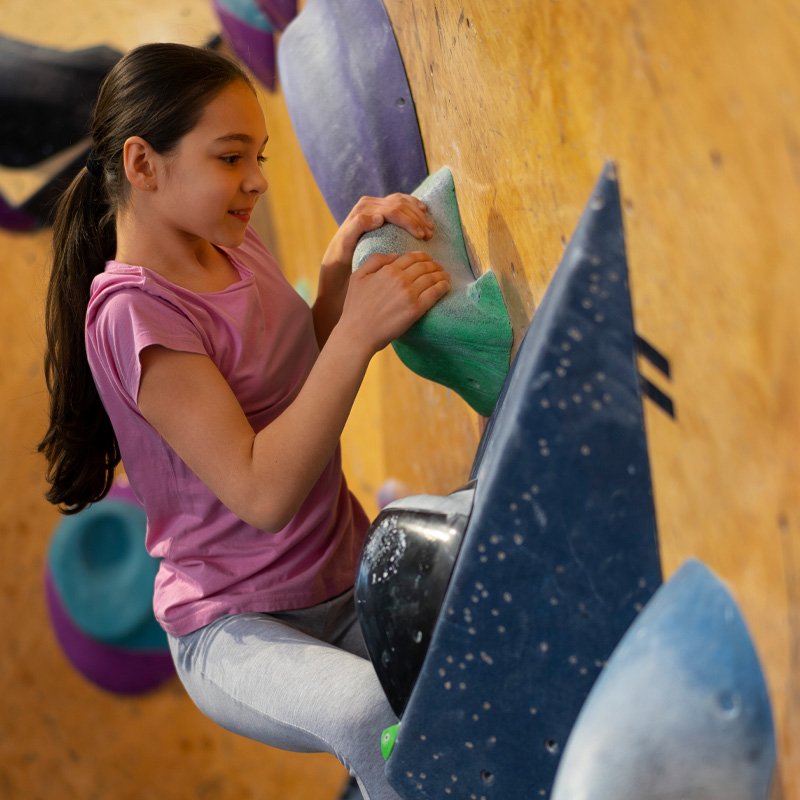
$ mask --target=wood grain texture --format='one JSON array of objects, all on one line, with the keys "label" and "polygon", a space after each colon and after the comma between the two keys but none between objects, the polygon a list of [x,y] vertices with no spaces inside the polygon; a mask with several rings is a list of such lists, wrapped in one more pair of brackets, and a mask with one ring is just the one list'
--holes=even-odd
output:
[{"label": "wood grain texture", "polygon": [[800,3],[789,0],[762,3],[664,2],[553,0],[538,2],[386,0],[403,54],[431,171],[451,167],[475,270],[497,272],[520,331],[533,314],[606,159],[616,161],[621,187],[637,331],[669,358],[673,379],[648,375],[677,404],[676,422],[648,401],[645,409],[663,562],[667,576],[689,555],[702,559],[727,582],[745,614],[767,674],[779,735],[785,797],[800,798],[800,544],[800,490],[797,445],[800,428],[800,384],[793,368],[799,354],[800,320],[794,306],[800,286],[800,69]]}]

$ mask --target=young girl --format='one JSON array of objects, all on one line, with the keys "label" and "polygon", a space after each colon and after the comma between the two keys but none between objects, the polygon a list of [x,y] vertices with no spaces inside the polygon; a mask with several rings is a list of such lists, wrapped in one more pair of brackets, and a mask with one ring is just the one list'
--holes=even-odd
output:
[{"label": "young girl", "polygon": [[360,235],[390,220],[424,241],[433,231],[424,205],[408,195],[362,199],[337,232],[322,261],[317,301],[310,310],[283,278],[274,259],[248,225],[254,205],[268,185],[260,170],[268,131],[253,88],[239,67],[212,51],[168,43],[137,47],[115,66],[101,88],[92,124],[93,150],[87,164],[63,196],[54,228],[54,260],[47,302],[46,376],[51,397],[50,427],[39,447],[48,459],[49,500],[72,514],[106,495],[121,457],[128,477],[147,514],[146,549],[161,561],[153,598],[156,616],[166,631],[180,678],[196,704],[211,718],[232,731],[276,747],[303,752],[330,751],[356,776],[364,797],[376,800],[398,797],[386,782],[379,746],[381,730],[396,722],[369,662],[356,619],[352,591],[356,561],[368,521],[342,477],[338,440],[371,357],[403,332],[449,289],[449,276],[423,253],[373,257],[351,277],[352,252]]}]

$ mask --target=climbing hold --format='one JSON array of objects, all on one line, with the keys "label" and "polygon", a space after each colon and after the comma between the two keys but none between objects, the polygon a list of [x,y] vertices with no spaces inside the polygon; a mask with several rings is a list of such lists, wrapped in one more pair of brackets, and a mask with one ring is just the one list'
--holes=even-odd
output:
[{"label": "climbing hold", "polygon": [[384,760],[387,760],[393,750],[399,728],[399,723],[384,730],[381,737],[381,750]]},{"label": "climbing hold", "polygon": [[284,98],[294,129],[313,176],[336,222],[341,224],[361,195],[383,196],[395,192],[411,192],[428,173],[414,105],[401,56],[388,15],[381,0],[309,0],[280,38],[277,58]]},{"label": "climbing hold", "polygon": [[254,0],[212,0],[212,5],[222,26],[224,37],[236,54],[266,89],[274,90],[276,82],[276,65],[274,31],[275,27],[269,18]]},{"label": "climbing hold", "polygon": [[377,505],[381,510],[391,503],[409,496],[413,493],[406,484],[396,479],[390,478],[385,481],[378,490],[376,497]]},{"label": "climbing hold", "polygon": [[354,254],[353,268],[358,268],[369,255],[375,252],[388,253],[424,250],[451,274],[451,291],[392,345],[405,365],[421,376],[451,388],[464,398],[483,417],[491,414],[508,371],[513,339],[511,323],[494,273],[490,271],[475,279],[469,261],[464,240],[452,172],[445,166],[427,179],[412,193],[426,204],[436,226],[432,240],[421,242],[398,226],[387,224],[362,236]]},{"label": "climbing hold", "polygon": [[51,624],[63,652],[77,670],[95,684],[109,691],[128,694],[151,690],[175,673],[165,633],[156,620],[152,608],[153,583],[159,563],[147,554],[144,545],[146,522],[144,512],[125,478],[119,477],[107,498],[77,514],[64,519],[54,533],[48,550],[45,574],[45,593]]},{"label": "climbing hold", "polygon": [[370,658],[389,702],[398,718],[402,715],[422,665],[469,517],[475,490],[471,487],[444,497],[421,495],[404,498],[386,507],[371,526],[363,547],[356,575],[355,593],[357,615]]},{"label": "climbing hold", "polygon": [[[570,731],[604,664],[662,580],[641,397],[618,186],[613,166],[608,165],[599,179],[571,241],[526,334],[481,441],[471,476],[477,480],[472,510],[423,664],[406,706],[394,750],[386,765],[389,781],[402,797],[439,798],[457,781],[459,797],[492,795],[514,800],[548,796]],[[435,757],[436,770],[419,771]]]},{"label": "climbing hold", "polygon": [[256,0],[257,3],[261,10],[267,17],[275,29],[283,31],[297,14],[297,0]]},{"label": "climbing hold", "polygon": [[80,142],[89,135],[89,123],[101,80],[122,55],[116,50],[103,46],[73,51],[66,51],[42,47],[0,36],[0,164],[7,167],[24,168],[33,166]]},{"label": "climbing hold", "polygon": [[158,562],[150,557],[144,547],[146,520],[144,511],[128,503],[107,499],[61,521],[50,542],[48,557],[55,584],[69,614],[83,631],[94,638],[108,642],[118,641],[136,630],[152,617],[152,596]]},{"label": "climbing hold", "polygon": [[122,644],[109,644],[89,636],[77,626],[66,610],[57,590],[51,572],[47,570],[45,576],[45,595],[50,621],[59,644],[66,658],[79,673],[96,685],[108,691],[120,694],[137,694],[153,690],[175,674],[174,664],[168,648],[164,632],[159,628],[160,636],[148,629],[141,632],[138,642],[133,637]]},{"label": "climbing hold", "polygon": [[776,748],[769,697],[757,656],[742,616],[726,588],[701,561],[689,560],[655,594],[618,645],[589,695],[566,745],[552,793],[553,800],[659,800],[667,797],[712,800],[767,800],[775,764]]},{"label": "climbing hold", "polygon": [[65,51],[36,46],[0,36],[0,165],[19,169],[36,168],[36,172],[26,176],[23,186],[30,182],[36,186],[26,188],[23,196],[14,182],[0,187],[0,227],[17,231],[29,231],[50,223],[59,196],[84,165],[89,147],[89,124],[93,105],[102,79],[122,55],[118,51],[102,46],[74,51]]}]

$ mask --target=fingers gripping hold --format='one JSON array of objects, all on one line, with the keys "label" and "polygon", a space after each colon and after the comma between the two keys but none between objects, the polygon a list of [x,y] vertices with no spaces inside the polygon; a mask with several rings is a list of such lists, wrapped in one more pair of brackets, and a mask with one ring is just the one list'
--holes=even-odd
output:
[{"label": "fingers gripping hold", "polygon": [[358,325],[362,335],[374,336],[376,352],[401,335],[448,291],[450,277],[439,264],[431,260],[427,254],[413,250],[400,256],[377,254],[371,255],[352,276],[351,286],[345,306],[344,316]]}]

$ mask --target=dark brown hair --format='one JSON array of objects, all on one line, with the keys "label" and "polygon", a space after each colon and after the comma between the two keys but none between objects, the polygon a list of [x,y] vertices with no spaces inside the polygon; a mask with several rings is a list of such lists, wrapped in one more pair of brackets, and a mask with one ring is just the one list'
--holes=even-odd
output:
[{"label": "dark brown hair", "polygon": [[51,486],[45,497],[65,513],[74,513],[103,498],[110,488],[120,456],[117,440],[92,378],[85,350],[84,325],[92,280],[116,254],[116,212],[127,200],[129,186],[123,168],[123,145],[130,136],[141,136],[160,154],[172,153],[181,139],[197,125],[207,104],[236,80],[251,83],[239,65],[212,50],[176,44],[147,44],[132,50],[113,67],[101,85],[91,125],[93,152],[92,175],[84,167],[60,199],[54,223],[52,267],[46,302],[45,324],[46,328],[45,378],[50,396],[50,425],[38,448],[48,461],[47,479]]}]

